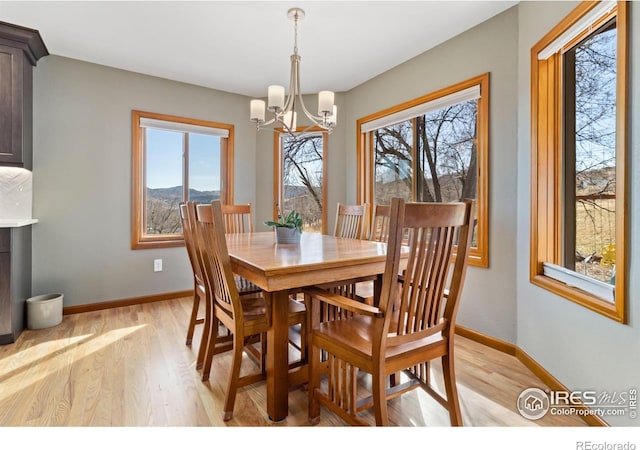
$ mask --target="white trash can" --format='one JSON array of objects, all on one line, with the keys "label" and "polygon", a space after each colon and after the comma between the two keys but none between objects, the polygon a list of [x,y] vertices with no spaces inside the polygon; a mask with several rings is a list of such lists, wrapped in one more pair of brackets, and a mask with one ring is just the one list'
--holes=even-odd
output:
[{"label": "white trash can", "polygon": [[27,309],[27,325],[29,329],[41,329],[56,326],[62,322],[62,318],[63,294],[45,294],[26,299]]}]

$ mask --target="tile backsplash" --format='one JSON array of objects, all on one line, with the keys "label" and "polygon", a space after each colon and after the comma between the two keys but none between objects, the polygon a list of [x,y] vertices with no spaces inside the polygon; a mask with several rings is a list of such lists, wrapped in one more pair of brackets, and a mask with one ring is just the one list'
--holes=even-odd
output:
[{"label": "tile backsplash", "polygon": [[5,219],[32,219],[32,172],[26,169],[13,167],[0,167],[0,220]]}]

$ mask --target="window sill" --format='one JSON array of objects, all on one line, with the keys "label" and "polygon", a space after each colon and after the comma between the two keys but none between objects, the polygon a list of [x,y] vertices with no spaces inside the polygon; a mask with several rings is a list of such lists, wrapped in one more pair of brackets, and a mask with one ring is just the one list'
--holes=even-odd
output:
[{"label": "window sill", "polygon": [[619,299],[614,303],[603,299],[591,293],[552,278],[543,274],[532,275],[531,283],[561,297],[571,301],[599,314],[621,323],[626,323],[625,312],[622,307],[623,303]]},{"label": "window sill", "polygon": [[561,266],[549,263],[543,263],[544,275],[565,284],[569,287],[579,289],[611,303],[615,304],[615,286],[607,283],[602,282],[565,268]]},{"label": "window sill", "polygon": [[138,239],[133,241],[131,246],[133,250],[143,249],[167,248],[185,246],[184,240],[180,234],[179,238],[170,237],[172,238],[151,238],[153,239],[146,238]]}]

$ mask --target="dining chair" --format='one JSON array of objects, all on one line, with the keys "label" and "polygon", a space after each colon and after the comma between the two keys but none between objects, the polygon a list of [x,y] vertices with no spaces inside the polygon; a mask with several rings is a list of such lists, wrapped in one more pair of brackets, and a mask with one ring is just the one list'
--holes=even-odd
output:
[{"label": "dining chair", "polygon": [[[211,333],[219,329],[212,330],[213,304],[203,270],[202,256],[197,237],[198,230],[196,209],[199,202],[195,201],[180,202],[179,208],[185,244],[192,269],[194,281],[194,300],[187,330],[186,345],[191,345],[196,325],[203,324],[203,330],[196,360],[196,370],[202,370],[203,382],[208,379],[210,371],[210,363],[206,368],[205,365],[207,352],[216,350],[208,348]],[[259,287],[237,276],[235,280],[239,295],[248,296],[261,292]],[[204,317],[198,316],[202,304],[204,308]]]},{"label": "dining chair", "polygon": [[[202,272],[201,266],[194,240],[194,230],[192,229],[193,221],[190,220],[190,209],[195,210],[195,204],[192,202],[181,202],[179,205],[180,216],[185,244],[193,274],[194,288],[194,300],[191,314],[187,330],[186,345],[191,345],[196,324],[204,324],[204,318],[198,318],[199,306],[203,304],[207,305],[206,296],[208,293]],[[201,364],[200,356],[196,365]]]},{"label": "dining chair", "polygon": [[351,239],[362,239],[364,236],[368,210],[368,204],[365,203],[361,205],[348,205],[338,202],[337,207],[336,219],[334,227],[334,236]]},{"label": "dining chair", "polygon": [[[232,419],[236,395],[238,388],[266,379],[265,355],[266,351],[266,334],[270,325],[271,312],[262,295],[258,293],[254,298],[242,297],[238,293],[229,255],[224,231],[222,209],[219,201],[214,201],[209,205],[197,205],[197,219],[200,231],[198,234],[199,244],[202,250],[203,271],[214,302],[213,330],[215,330],[219,321],[230,330],[232,337],[232,359],[225,394],[223,421]],[[302,323],[306,320],[306,311],[304,305],[289,299],[289,326]],[[242,356],[245,351],[249,356],[253,356],[258,364],[258,372],[241,375]],[[211,333],[209,347],[214,348],[219,336],[215,333]],[[259,351],[253,346],[253,342],[250,338],[255,336],[259,337]],[[212,359],[213,351],[205,356]]]},{"label": "dining chair", "polygon": [[[252,206],[250,202],[246,204],[222,204],[222,214],[226,233],[238,233],[253,232],[253,225]],[[240,290],[251,290],[255,291],[256,286],[249,282],[241,276],[236,275],[236,282]]]},{"label": "dining chair", "polygon": [[[368,209],[368,204],[356,205],[348,205],[341,203],[337,203],[337,209],[336,218],[334,226],[334,236],[349,239],[362,239],[365,235],[365,226]],[[327,283],[317,286],[317,287],[348,298],[364,302],[366,298],[359,295],[357,286],[364,282],[373,281],[374,277],[365,277],[358,280],[352,280],[348,283],[340,282]],[[320,321],[339,320],[352,315],[351,311],[334,306],[324,304],[317,312]]]},{"label": "dining chair", "polygon": [[[238,233],[253,232],[253,225],[252,206],[250,202],[246,204],[221,204],[222,214],[226,233]],[[299,339],[292,334],[291,344],[300,352],[302,361],[306,361],[306,341],[304,338],[306,331],[305,325],[303,322],[297,330]],[[236,274],[236,283],[241,293],[244,291],[257,292],[259,288],[242,277]],[[296,300],[295,295],[292,299]]]},{"label": "dining chair", "polygon": [[[455,378],[454,359],[455,320],[465,277],[472,232],[473,202],[443,203],[405,203],[403,199],[395,198],[391,202],[389,238],[380,302],[376,308],[317,288],[305,289],[305,300],[312,310],[309,338],[309,419],[312,424],[318,424],[322,404],[350,424],[367,425],[358,413],[373,407],[376,425],[388,425],[387,400],[420,386],[448,410],[452,426],[461,426],[462,422]],[[320,322],[315,314],[322,302],[351,310],[355,315],[343,320]],[[431,386],[428,362],[441,358],[446,397],[436,392]],[[358,388],[363,389],[368,384],[358,385],[358,371],[370,374],[370,396],[359,395]],[[390,376],[401,372],[407,380],[387,389],[387,381]],[[406,231],[409,235],[407,260],[400,258]],[[321,376],[326,376],[329,380],[321,385]],[[323,354],[328,354],[328,360],[320,359]]]},{"label": "dining chair", "polygon": [[[387,242],[389,230],[389,221],[390,205],[380,205],[376,204],[374,207],[369,231],[367,235],[369,240],[379,242]],[[375,303],[374,294],[374,285],[373,281],[369,280],[356,283],[355,288],[355,296],[368,304],[372,305]]]},{"label": "dining chair", "polygon": [[[367,203],[360,205],[349,205],[338,202],[337,208],[336,218],[334,226],[334,236],[349,239],[363,239],[367,237],[366,225],[369,206]],[[329,285],[322,286],[340,295],[361,301],[365,301],[365,297],[359,295],[358,287],[361,283],[355,281],[347,284]],[[345,315],[350,316],[350,312],[327,306],[322,309],[323,320],[328,320],[339,319]]]},{"label": "dining chair", "polygon": [[390,205],[382,205],[376,204],[374,207],[371,221],[371,225],[368,239],[373,241],[382,242],[387,242],[389,230],[389,223]]},{"label": "dining chair", "polygon": [[253,221],[251,203],[247,204],[222,204],[222,212],[226,233],[238,233],[253,232]]}]

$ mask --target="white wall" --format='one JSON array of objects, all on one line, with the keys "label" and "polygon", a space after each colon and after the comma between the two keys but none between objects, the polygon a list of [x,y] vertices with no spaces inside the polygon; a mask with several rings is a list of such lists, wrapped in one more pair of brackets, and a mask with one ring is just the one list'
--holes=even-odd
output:
[{"label": "white wall", "polygon": [[469,267],[458,318],[460,324],[486,334],[514,343],[516,339],[516,284],[515,279],[516,255],[516,144],[517,76],[517,8],[513,8],[463,34],[359,86],[346,94],[347,111],[342,116],[345,120],[347,191],[347,201],[356,202],[356,133],[355,124],[357,119],[484,73],[490,72],[490,102],[489,177],[490,181],[489,216],[489,268]]},{"label": "white wall", "polygon": [[[631,126],[630,141],[630,239],[629,292],[628,299],[629,325],[622,325],[535,286],[529,282],[530,194],[530,48],[576,6],[577,2],[521,2],[519,6],[518,117],[518,228],[517,245],[518,249],[517,292],[518,305],[517,344],[571,390],[595,389],[599,391],[619,392],[638,387],[640,380],[640,310],[638,306],[640,287],[640,279],[637,275],[640,255],[640,242],[637,223],[640,218],[640,210],[637,205],[640,197],[640,183],[634,182],[640,175],[640,128]],[[631,112],[630,124],[637,124],[640,107],[640,95],[635,86],[640,86],[640,33],[634,32],[640,25],[640,9],[633,3],[630,8],[631,14],[631,74],[630,78]],[[638,421],[627,416],[603,418],[612,425],[638,425]]]},{"label": "white wall", "polygon": [[[245,97],[55,56],[47,56],[39,61],[34,71],[34,191],[33,214],[41,222],[33,226],[33,293],[62,292],[65,296],[65,306],[84,304],[190,289],[193,285],[185,247],[165,249],[130,250],[131,158],[131,110],[134,109],[235,124],[235,201],[240,202],[254,201],[255,185],[255,132],[247,118],[249,100]],[[153,273],[154,258],[163,258],[164,272]]]}]

